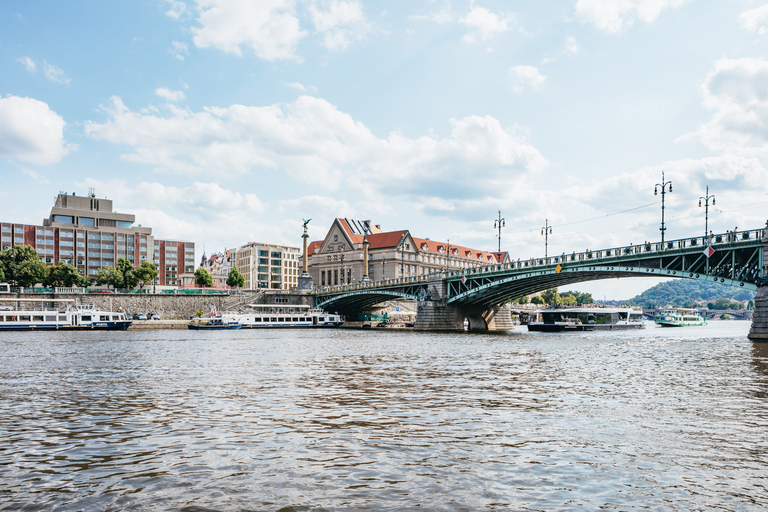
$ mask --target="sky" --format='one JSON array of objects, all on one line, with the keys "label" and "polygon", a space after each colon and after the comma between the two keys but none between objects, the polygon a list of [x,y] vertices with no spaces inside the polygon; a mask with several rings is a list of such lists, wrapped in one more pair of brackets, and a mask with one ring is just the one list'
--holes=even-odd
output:
[{"label": "sky", "polygon": [[[322,239],[336,216],[372,221],[386,231],[408,229],[415,236],[481,249],[508,251],[513,259],[544,256],[543,225],[553,226],[546,240],[548,254],[609,248],[660,239],[661,195],[653,195],[655,185],[669,181],[673,191],[665,195],[666,240],[703,235],[706,210],[697,203],[710,187],[709,228],[715,231],[763,228],[768,217],[768,11],[767,0],[626,0],[480,1],[238,0],[0,1],[0,220],[39,225],[60,191],[113,199],[115,211],[136,214],[136,223],[152,227],[157,238],[195,241],[199,256],[256,241],[301,246],[302,219],[310,219],[310,240]],[[584,283],[570,287],[607,299],[628,298],[658,282],[640,278]],[[493,220],[504,218],[500,241]]]}]

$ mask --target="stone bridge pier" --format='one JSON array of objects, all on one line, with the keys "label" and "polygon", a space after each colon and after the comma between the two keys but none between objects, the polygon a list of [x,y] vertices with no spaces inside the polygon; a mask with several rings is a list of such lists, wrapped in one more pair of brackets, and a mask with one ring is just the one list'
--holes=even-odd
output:
[{"label": "stone bridge pier", "polygon": [[[764,342],[768,342],[768,283],[766,283],[764,278],[760,283],[755,299],[754,311],[751,328],[747,337],[753,341]],[[763,236],[763,276],[768,275],[768,221]]]},{"label": "stone bridge pier", "polygon": [[499,332],[511,330],[514,326],[511,317],[511,309],[509,305],[487,308],[469,305],[460,305],[446,304],[445,299],[447,291],[447,283],[441,279],[437,278],[429,282],[428,293],[422,295],[418,302],[417,315],[413,330],[420,331],[463,331],[465,318],[468,323],[468,331],[495,331]]}]

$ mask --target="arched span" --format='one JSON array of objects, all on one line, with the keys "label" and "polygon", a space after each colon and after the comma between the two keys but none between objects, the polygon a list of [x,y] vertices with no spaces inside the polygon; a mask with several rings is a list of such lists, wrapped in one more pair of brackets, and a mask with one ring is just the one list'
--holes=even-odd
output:
[{"label": "arched span", "polygon": [[568,267],[558,272],[556,268],[544,268],[534,271],[513,275],[499,276],[495,279],[486,277],[482,281],[469,279],[462,285],[460,280],[449,280],[449,297],[446,302],[454,304],[469,304],[486,305],[503,304],[515,298],[543,291],[551,288],[584,282],[616,278],[643,277],[665,277],[691,279],[703,282],[715,282],[756,291],[758,287],[755,283],[675,269],[665,269],[616,265]]},{"label": "arched span", "polygon": [[380,290],[373,289],[371,290],[362,290],[352,291],[340,295],[326,296],[318,296],[316,306],[327,310],[348,311],[362,311],[374,305],[390,299],[397,298],[415,300],[419,299],[415,295],[394,290],[388,290],[384,289]]}]

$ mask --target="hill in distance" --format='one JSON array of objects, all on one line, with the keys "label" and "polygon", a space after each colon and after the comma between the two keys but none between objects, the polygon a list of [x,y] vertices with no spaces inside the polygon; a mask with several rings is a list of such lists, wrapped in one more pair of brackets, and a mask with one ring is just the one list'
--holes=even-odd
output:
[{"label": "hill in distance", "polygon": [[630,304],[640,305],[644,308],[649,309],[666,306],[677,306],[684,307],[696,301],[715,300],[719,298],[728,298],[740,301],[754,299],[755,293],[742,288],[729,286],[717,283],[700,282],[686,279],[678,279],[657,284],[625,302]]}]

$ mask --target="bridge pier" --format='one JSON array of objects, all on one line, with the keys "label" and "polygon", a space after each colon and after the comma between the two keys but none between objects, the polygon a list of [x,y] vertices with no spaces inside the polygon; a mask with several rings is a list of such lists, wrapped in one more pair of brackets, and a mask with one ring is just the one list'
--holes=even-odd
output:
[{"label": "bridge pier", "polygon": [[[768,286],[764,285],[759,287],[755,297],[755,303],[752,323],[748,337],[750,340],[760,342],[768,342]],[[763,274],[765,277],[766,269],[766,265],[768,265],[768,223],[767,221],[762,240],[763,244]]]}]

